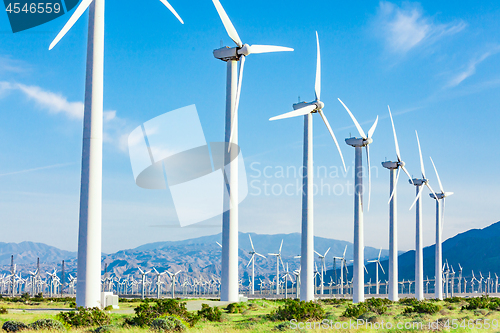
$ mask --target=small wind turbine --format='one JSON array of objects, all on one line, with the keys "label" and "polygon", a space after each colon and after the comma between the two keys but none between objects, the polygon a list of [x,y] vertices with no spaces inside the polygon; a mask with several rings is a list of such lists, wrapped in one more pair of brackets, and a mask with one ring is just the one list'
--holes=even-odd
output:
[{"label": "small wind turbine", "polygon": [[157,295],[157,299],[160,299],[161,295],[161,284],[163,284],[163,282],[161,280],[161,276],[167,273],[165,272],[159,273],[157,269],[154,266],[153,269],[156,274]]},{"label": "small wind turbine", "polygon": [[318,256],[321,262],[321,281],[320,294],[323,295],[324,293],[324,275],[326,272],[326,267],[325,258],[330,249],[330,247],[329,247],[326,252],[322,255],[316,251],[314,251]]},{"label": "small wind turbine", "polygon": [[353,277],[353,303],[364,302],[364,274],[363,270],[364,258],[364,234],[363,211],[363,175],[362,152],[362,148],[366,147],[368,170],[368,212],[370,207],[371,185],[371,176],[370,163],[369,146],[373,141],[372,137],[376,128],[378,121],[378,115],[367,135],[363,130],[354,116],[345,104],[339,99],[338,99],[347,111],[354,123],[361,137],[361,138],[352,137],[345,140],[347,144],[355,148],[355,182],[354,187],[355,191],[354,196],[354,254]]},{"label": "small wind turbine", "polygon": [[376,293],[378,296],[379,292],[379,274],[378,269],[379,267],[379,265],[382,270],[382,271],[385,275],[385,272],[381,264],[380,259],[382,249],[380,249],[379,254],[377,259],[375,260],[367,261],[370,263],[376,263]]},{"label": "small wind turbine", "polygon": [[[422,225],[422,206],[420,200],[423,192],[422,187],[423,185],[427,186],[432,193],[436,196],[434,191],[429,184],[429,181],[426,177],[419,139],[417,131],[415,131],[418,145],[422,178],[418,179],[417,178],[410,180],[410,184],[413,184],[416,188],[416,197],[410,208],[410,211],[416,203],[416,235],[415,270],[415,298],[418,300],[424,300],[423,279],[423,248]],[[435,278],[440,280],[440,276]]]},{"label": "small wind turbine", "polygon": [[[104,0],[83,0],[59,33],[49,47],[49,51],[61,40],[86,10],[90,7],[89,12],[86,79],[85,91],[83,142],[81,178],[80,207],[78,247],[78,274],[76,304],[87,308],[99,306],[100,302],[101,245],[102,167],[103,117],[103,85],[104,51]],[[183,24],[182,20],[170,4],[165,0],[160,0],[176,17]]]},{"label": "small wind turbine", "polygon": [[442,283],[441,279],[442,273],[441,269],[442,263],[442,231],[444,220],[445,198],[453,194],[453,192],[445,192],[442,185],[440,178],[435,165],[431,157],[430,159],[436,174],[439,186],[441,193],[429,193],[430,197],[436,200],[436,234],[435,257],[435,273],[438,280],[437,283],[437,287],[435,291],[435,298],[442,300],[443,298]]},{"label": "small wind turbine", "polygon": [[255,287],[254,289],[255,283],[255,256],[259,256],[263,258],[267,258],[264,255],[260,254],[255,251],[254,246],[250,235],[249,233],[250,244],[251,242],[252,251],[248,253],[251,255],[251,259],[249,261],[247,265],[247,268],[250,264],[251,262],[252,266],[252,270],[251,295],[255,295],[254,294]]},{"label": "small wind turbine", "polygon": [[143,271],[139,266],[138,269],[140,271],[141,277],[141,299],[144,299],[145,297],[145,291],[146,275],[150,273],[151,271],[152,270],[147,271]]},{"label": "small wind turbine", "polygon": [[167,272],[171,277],[171,289],[172,299],[176,298],[175,297],[175,283],[176,277],[180,272],[181,274],[182,270],[180,270],[175,273],[171,273],[167,271]]},{"label": "small wind turbine", "polygon": [[285,268],[281,258],[281,253],[283,242],[283,240],[282,239],[281,244],[278,253],[268,253],[268,255],[277,257],[276,258],[276,262],[277,266],[276,271],[276,282],[277,280],[276,287],[276,295],[278,295],[280,294],[279,289],[279,276],[280,278],[279,269],[280,262],[281,264],[284,270],[285,270]]},{"label": "small wind turbine", "polygon": [[301,300],[310,301],[314,299],[314,238],[313,187],[313,113],[319,113],[322,118],[336,145],[341,157],[345,171],[345,163],[338,142],[326,117],[323,112],[324,104],[321,100],[321,60],[318,34],[316,31],[317,47],[316,77],[315,82],[315,100],[309,103],[301,102],[293,105],[294,111],[289,112],[282,115],[271,118],[270,120],[282,119],[300,116],[304,116],[303,174],[302,177],[303,182],[302,189],[302,219],[301,242],[301,283],[305,286],[301,294]]},{"label": "small wind turbine", "polygon": [[390,170],[390,196],[389,203],[390,207],[389,210],[389,273],[389,300],[394,301],[398,301],[398,290],[397,286],[398,282],[398,240],[397,236],[398,232],[397,217],[397,186],[401,169],[406,173],[411,181],[411,177],[405,167],[405,163],[402,161],[393,119],[390,107],[388,106],[394,137],[397,158],[397,162],[386,161],[382,163],[383,167]]},{"label": "small wind turbine", "polygon": [[[334,257],[335,259],[339,259],[341,262],[340,282],[339,286],[340,290],[340,294],[342,294],[344,293],[343,276],[343,271],[345,266],[346,273],[346,277],[347,279],[348,270],[345,257],[347,248],[347,244],[346,246],[342,257]],[[336,268],[337,267],[333,268],[336,269]]]},{"label": "small wind turbine", "polygon": [[[226,113],[225,140],[228,144],[228,150],[224,157],[225,165],[229,164],[230,168],[226,184],[229,193],[224,198],[224,206],[230,209],[223,214],[222,243],[221,301],[237,302],[239,298],[238,285],[238,170],[238,159],[239,149],[231,149],[232,145],[238,145],[238,112],[245,57],[252,54],[288,51],[293,51],[293,49],[279,46],[259,45],[253,45],[243,44],[237,32],[219,0],[212,0],[229,36],[237,46],[232,48],[224,47],[213,51],[215,58],[227,62]],[[237,62],[240,61],[239,79],[238,77]]]}]

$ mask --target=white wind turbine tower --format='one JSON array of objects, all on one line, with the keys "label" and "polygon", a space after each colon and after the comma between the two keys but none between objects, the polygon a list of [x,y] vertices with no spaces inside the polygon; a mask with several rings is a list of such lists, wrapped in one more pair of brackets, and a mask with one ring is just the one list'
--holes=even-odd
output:
[{"label": "white wind turbine tower", "polygon": [[[143,271],[140,267],[137,268],[139,269],[141,276],[141,299],[144,299],[145,297],[145,291],[146,275],[150,273],[151,271],[152,270],[147,271]],[[77,291],[78,293],[78,290]]]},{"label": "white wind turbine tower", "polygon": [[157,269],[154,266],[153,268],[154,272],[156,273],[156,277],[157,281],[156,280],[157,290],[157,299],[160,299],[161,295],[161,286],[163,283],[161,280],[161,276],[167,273],[166,272],[166,271],[159,273]]},{"label": "white wind turbine tower", "polygon": [[380,287],[379,280],[379,270],[378,272],[379,267],[381,268],[383,273],[385,274],[385,272],[381,264],[380,259],[382,249],[380,249],[379,254],[377,259],[375,260],[367,261],[370,263],[376,263],[376,293],[378,296],[379,292],[379,285]]},{"label": "white wind turbine tower", "polygon": [[445,192],[442,185],[440,178],[435,165],[431,157],[430,158],[435,171],[441,193],[430,193],[430,197],[436,200],[436,233],[435,256],[435,274],[437,279],[435,293],[435,298],[441,300],[443,299],[442,280],[442,269],[441,271],[442,263],[442,231],[444,220],[445,198],[453,194],[453,192]]},{"label": "white wind turbine tower", "polygon": [[324,293],[324,275],[326,272],[326,267],[325,258],[330,249],[329,247],[326,252],[322,255],[316,251],[314,251],[318,256],[318,257],[321,261],[321,281],[320,294],[323,295]]},{"label": "white wind turbine tower", "polygon": [[400,151],[392,115],[389,105],[388,106],[394,137],[397,158],[397,162],[387,161],[382,163],[383,167],[390,170],[390,177],[389,222],[389,289],[388,296],[390,301],[398,301],[398,248],[397,199],[397,186],[401,169],[406,173],[410,180],[412,178],[405,167],[405,163],[401,159]]},{"label": "white wind turbine tower", "polygon": [[[214,57],[223,61],[227,62],[226,112],[225,140],[228,144],[228,151],[224,154],[225,164],[230,161],[229,173],[225,185],[229,194],[224,196],[224,207],[229,209],[223,213],[222,243],[221,296],[221,301],[237,302],[239,298],[238,287],[238,172],[238,159],[239,149],[231,149],[232,145],[238,145],[238,112],[245,57],[252,54],[288,51],[293,51],[293,49],[279,46],[259,45],[253,45],[243,44],[237,32],[221,4],[219,0],[212,0],[229,36],[237,46],[232,48],[224,47],[213,51]],[[238,77],[237,62],[240,61],[239,79]]]},{"label": "white wind turbine tower", "polygon": [[264,255],[260,254],[255,251],[253,243],[250,235],[249,234],[250,244],[251,242],[252,251],[248,253],[251,255],[251,259],[249,261],[247,265],[247,268],[250,264],[251,262],[252,266],[252,280],[251,295],[254,295],[255,287],[254,289],[255,283],[255,260],[256,260],[255,256],[259,256],[263,258],[267,258]]},{"label": "white wind turbine tower", "polygon": [[301,283],[303,287],[300,295],[300,299],[306,301],[310,301],[314,299],[314,249],[313,186],[313,113],[319,113],[323,120],[335,143],[340,154],[345,171],[345,163],[338,142],[326,117],[323,112],[324,104],[320,99],[321,91],[321,63],[319,39],[316,31],[317,45],[317,57],[315,87],[315,101],[308,103],[303,102],[293,105],[294,111],[269,119],[274,120],[300,116],[304,116],[304,138],[302,199],[302,219],[301,242]]},{"label": "white wind turbine tower", "polygon": [[364,262],[364,233],[363,210],[363,175],[362,152],[362,147],[366,148],[368,168],[368,211],[370,206],[371,186],[371,178],[370,163],[369,146],[373,141],[372,137],[376,128],[378,121],[378,115],[367,136],[354,116],[345,104],[339,98],[339,100],[347,111],[354,123],[361,137],[361,138],[352,137],[345,140],[347,144],[355,148],[355,157],[354,212],[354,254],[353,277],[353,303],[364,302],[364,274],[363,270]]},{"label": "white wind turbine tower", "polygon": [[268,253],[268,255],[277,257],[276,258],[276,262],[277,266],[276,271],[276,282],[277,280],[276,287],[276,295],[278,295],[280,294],[279,285],[279,280],[280,276],[279,271],[279,264],[281,263],[282,266],[285,271],[285,268],[281,258],[281,252],[283,243],[283,239],[281,242],[281,244],[278,253]]},{"label": "white wind turbine tower", "polygon": [[[427,186],[432,193],[436,196],[435,193],[429,184],[429,182],[425,175],[425,170],[421,150],[419,139],[417,131],[415,131],[418,145],[422,178],[417,180],[417,178],[410,180],[410,184],[416,185],[416,197],[410,208],[410,211],[416,203],[416,233],[415,266],[415,298],[418,300],[424,300],[423,268],[423,249],[422,226],[422,206],[420,201],[423,191],[422,187],[423,185]],[[442,284],[436,284],[436,290]],[[435,279],[441,279],[441,275]]]},{"label": "white wind turbine tower", "polygon": [[[334,257],[334,259],[339,259],[341,262],[340,282],[339,287],[340,288],[338,293],[342,294],[344,293],[343,286],[343,271],[345,266],[346,274],[348,274],[348,270],[345,257],[347,248],[347,244],[346,246],[342,257]],[[336,268],[337,267],[334,267],[334,271]],[[346,277],[347,279],[347,276]]]},{"label": "white wind turbine tower", "polygon": [[[90,7],[89,14],[86,74],[84,112],[84,119],[81,184],[78,247],[77,287],[76,304],[87,308],[100,306],[101,244],[102,192],[102,157],[103,123],[103,78],[104,56],[104,0],[83,0],[74,12],[68,21],[50,45],[49,51],[59,42],[86,10]],[[165,0],[160,0],[178,19],[183,24],[182,20],[170,4]]]},{"label": "white wind turbine tower", "polygon": [[176,276],[183,270],[180,270],[175,273],[171,273],[167,271],[167,272],[171,277],[171,290],[172,298],[175,298],[175,284]]}]

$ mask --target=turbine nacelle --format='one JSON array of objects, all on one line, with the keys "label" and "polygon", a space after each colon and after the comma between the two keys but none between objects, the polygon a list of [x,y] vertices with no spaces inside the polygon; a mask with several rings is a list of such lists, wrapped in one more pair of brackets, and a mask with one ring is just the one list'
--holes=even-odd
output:
[{"label": "turbine nacelle", "polygon": [[382,165],[384,168],[393,170],[398,169],[399,165],[400,165],[399,162],[385,161],[387,162],[382,162]]},{"label": "turbine nacelle", "polygon": [[438,200],[443,199],[454,194],[454,192],[443,192],[439,193],[436,193],[436,197],[433,193],[431,193],[429,194],[431,198],[436,199],[437,196],[437,198]]},{"label": "turbine nacelle", "polygon": [[409,183],[414,185],[417,186],[422,186],[427,184],[428,182],[428,180],[426,179],[418,179],[414,178],[416,179],[409,180]]},{"label": "turbine nacelle", "polygon": [[374,139],[370,138],[360,138],[352,137],[344,140],[349,145],[353,147],[365,147],[372,143]]},{"label": "turbine nacelle", "polygon": [[300,102],[292,105],[294,110],[298,110],[308,106],[313,106],[317,107],[310,112],[311,113],[315,113],[323,109],[325,105],[324,104],[323,102],[317,100],[317,101],[312,102],[308,103],[304,102]]}]

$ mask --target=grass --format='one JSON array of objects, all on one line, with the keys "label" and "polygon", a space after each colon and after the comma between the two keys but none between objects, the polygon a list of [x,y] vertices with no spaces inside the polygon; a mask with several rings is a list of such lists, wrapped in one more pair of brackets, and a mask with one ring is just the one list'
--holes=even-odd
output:
[{"label": "grass", "polygon": [[[340,327],[343,323],[346,329],[330,329],[330,331],[353,332],[417,332],[437,331],[433,329],[429,330],[427,326],[429,322],[438,323],[440,331],[449,332],[500,332],[500,311],[496,309],[480,309],[468,310],[462,308],[469,303],[464,299],[455,299],[451,301],[439,301],[431,303],[439,306],[439,310],[432,314],[405,311],[411,304],[393,303],[385,304],[386,310],[381,314],[370,311],[374,310],[367,305],[367,312],[358,317],[371,322],[371,323],[358,329],[347,328],[349,323],[359,318],[352,318],[344,317],[347,307],[352,306],[352,302],[330,303],[319,301],[325,313],[326,319],[330,321],[332,326],[336,324]],[[290,322],[270,321],[267,316],[285,302],[281,301],[264,300],[249,300],[246,308],[240,313],[229,313],[221,306],[223,313],[221,322],[200,321],[193,327],[188,329],[188,332],[216,333],[221,332],[251,332],[292,331]],[[29,324],[39,319],[48,318],[55,319],[58,311],[42,312],[30,312],[29,309],[39,309],[43,308],[62,309],[69,308],[65,302],[40,303],[36,305],[0,301],[0,307],[5,307],[10,310],[17,309],[6,314],[0,314],[0,327],[6,320],[15,320]],[[118,328],[113,332],[122,333],[142,333],[151,332],[148,328],[128,327],[123,327],[124,320],[134,314],[123,314],[124,309],[129,311],[139,304],[123,302],[119,304],[122,309],[110,311],[112,322]],[[484,329],[468,327],[469,320],[483,320],[496,320],[496,328]],[[403,325],[401,329],[375,329],[373,325],[382,324],[390,322],[395,326],[399,321]],[[88,328],[70,329],[70,333],[90,333],[89,327]],[[297,330],[303,332],[325,332],[324,328]],[[458,328],[453,331],[451,319],[457,319]],[[424,329],[412,329],[411,325],[422,325]],[[449,328],[443,327],[449,319]],[[461,322],[465,323],[465,327],[460,327]],[[403,328],[406,323],[407,328]]]}]

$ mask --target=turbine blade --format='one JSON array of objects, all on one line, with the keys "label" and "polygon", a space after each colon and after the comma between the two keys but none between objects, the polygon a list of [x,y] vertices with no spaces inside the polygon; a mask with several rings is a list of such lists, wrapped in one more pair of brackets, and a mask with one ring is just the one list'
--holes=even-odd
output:
[{"label": "turbine blade", "polygon": [[278,253],[281,254],[282,247],[283,243],[283,239],[282,239],[279,251]]},{"label": "turbine blade", "polygon": [[391,193],[388,203],[390,203],[396,191],[397,186],[400,174],[400,168],[398,168],[396,179],[393,189],[392,193]]},{"label": "turbine blade", "polygon": [[368,271],[365,265],[363,265],[364,267],[365,272],[368,274]]},{"label": "turbine blade", "polygon": [[425,176],[425,170],[422,156],[421,149],[421,148],[417,131],[415,131],[416,133],[417,140],[419,152],[422,176],[425,180],[426,177]]},{"label": "turbine blade", "polygon": [[238,120],[238,113],[242,82],[244,66],[246,56],[241,56],[240,68],[238,82],[236,97],[234,108],[234,112],[233,117],[231,124],[231,130],[229,143],[228,147],[228,151],[230,151],[232,146],[233,136],[237,128]]},{"label": "turbine blade", "polygon": [[314,252],[320,257],[321,257],[321,253],[320,255],[315,249]]},{"label": "turbine blade", "polygon": [[380,267],[381,268],[383,273],[385,274],[385,272],[382,265],[381,264],[379,260],[378,263]]},{"label": "turbine blade", "polygon": [[406,173],[409,178],[411,184],[413,184],[413,180],[412,180],[411,176],[405,167],[406,166],[401,166],[401,167],[405,173]]},{"label": "turbine blade", "polygon": [[263,258],[267,258],[263,255],[258,253],[254,253],[257,255]]},{"label": "turbine blade", "polygon": [[368,132],[368,138],[371,138],[373,135],[378,123],[378,118],[379,120],[378,114],[374,123]]},{"label": "turbine blade", "polygon": [[222,245],[218,242],[216,240],[216,244],[220,247],[222,248]]},{"label": "turbine blade", "polygon": [[176,275],[178,274],[183,270],[179,270],[179,271],[174,274]]},{"label": "turbine blade", "polygon": [[393,132],[395,143],[396,152],[397,156],[399,162],[401,162],[400,151],[398,142],[396,133],[395,126],[393,120],[392,114],[389,105],[388,108],[390,116]]},{"label": "turbine blade", "polygon": [[320,50],[319,39],[317,31],[316,30],[317,48],[317,64],[316,69],[315,88],[315,96],[317,101],[320,100],[321,92],[321,61]]},{"label": "turbine blade", "polygon": [[283,270],[286,270],[283,262],[281,257],[280,255],[279,259],[281,263]]},{"label": "turbine blade", "polygon": [[443,194],[445,193],[443,187],[438,173],[435,165],[432,159],[432,157],[430,157],[430,159],[431,161],[436,174],[439,186],[440,189]]},{"label": "turbine blade", "polygon": [[418,200],[422,195],[423,191],[422,192],[422,188],[420,185],[419,190],[419,191],[409,210],[411,210],[414,206]]},{"label": "turbine blade", "polygon": [[74,12],[70,18],[56,37],[52,42],[49,47],[49,50],[52,50],[55,45],[60,41],[76,22],[90,5],[91,4],[93,0],[83,0]]},{"label": "turbine blade", "polygon": [[160,0],[174,15],[180,22],[182,24],[184,24],[183,20],[181,18],[172,6],[165,0]]},{"label": "turbine blade", "polygon": [[325,258],[327,254],[330,250],[330,246],[325,253],[324,256]]},{"label": "turbine blade", "polygon": [[249,266],[254,259],[255,254],[254,253],[251,257],[251,258],[246,266],[247,268]]},{"label": "turbine blade", "polygon": [[361,137],[366,139],[367,137],[365,133],[354,116],[346,105],[338,98],[338,99],[344,107],[350,116],[354,123]]},{"label": "turbine blade", "polygon": [[343,165],[345,171],[346,173],[346,168],[345,163],[340,147],[331,127],[326,117],[321,109],[320,108],[319,113],[323,120],[335,143],[340,155]]},{"label": "turbine blade", "polygon": [[370,209],[371,197],[371,168],[369,150],[369,145],[366,145],[367,160],[368,168],[368,202],[367,211],[371,210]]},{"label": "turbine blade", "polygon": [[259,54],[263,53],[282,52],[287,52],[294,51],[294,49],[292,48],[279,46],[269,45],[253,45],[249,46],[249,54]]},{"label": "turbine blade", "polygon": [[347,250],[347,246],[346,244],[345,249],[343,255],[344,259],[345,258],[346,250]]},{"label": "turbine blade", "polygon": [[432,193],[434,196],[437,201],[438,199],[438,198],[435,192],[429,184],[427,181],[426,185]]},{"label": "turbine blade", "polygon": [[308,105],[296,110],[277,116],[273,117],[269,119],[271,121],[276,120],[289,118],[293,117],[302,116],[310,113],[316,109],[316,105]]},{"label": "turbine blade", "polygon": [[382,249],[380,249],[378,257],[378,260],[380,260]]},{"label": "turbine blade", "polygon": [[254,246],[250,235],[249,233],[249,237],[251,245],[253,251],[255,252]]},{"label": "turbine blade", "polygon": [[219,0],[212,0],[221,19],[226,31],[231,39],[236,43],[238,47],[242,47],[244,45],[243,44],[237,32],[221,4]]}]

